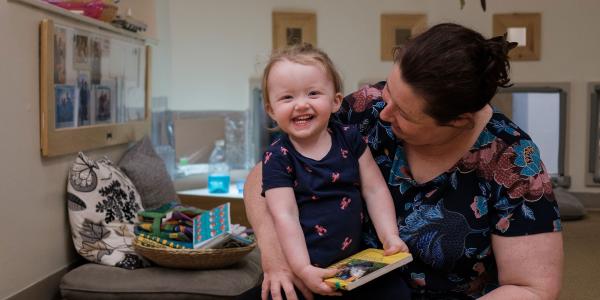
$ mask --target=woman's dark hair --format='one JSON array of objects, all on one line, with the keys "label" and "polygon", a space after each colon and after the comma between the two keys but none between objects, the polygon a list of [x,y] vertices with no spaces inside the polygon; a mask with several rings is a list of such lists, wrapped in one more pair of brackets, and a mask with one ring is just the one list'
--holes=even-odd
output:
[{"label": "woman's dark hair", "polygon": [[396,49],[394,61],[400,66],[402,79],[418,94],[425,98],[427,103],[425,112],[443,125],[457,118],[464,113],[469,113],[478,111],[488,104],[497,91],[498,87],[508,87],[510,80],[508,75],[510,68],[507,53],[517,44],[507,42],[505,37],[501,36],[486,40],[480,33],[457,24],[444,23],[432,27],[408,42],[405,47]]}]

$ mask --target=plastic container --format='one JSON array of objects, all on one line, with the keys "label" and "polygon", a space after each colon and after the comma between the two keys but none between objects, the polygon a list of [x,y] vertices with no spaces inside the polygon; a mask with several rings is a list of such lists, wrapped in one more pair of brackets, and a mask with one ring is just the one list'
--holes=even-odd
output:
[{"label": "plastic container", "polygon": [[229,167],[225,157],[225,153],[224,140],[215,140],[215,146],[209,158],[208,189],[210,193],[229,193],[230,178]]}]

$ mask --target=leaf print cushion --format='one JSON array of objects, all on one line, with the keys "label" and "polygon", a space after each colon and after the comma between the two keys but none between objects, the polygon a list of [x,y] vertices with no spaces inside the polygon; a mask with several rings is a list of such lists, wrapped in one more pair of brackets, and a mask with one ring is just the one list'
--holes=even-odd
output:
[{"label": "leaf print cushion", "polygon": [[144,266],[146,262],[134,252],[132,245],[134,237],[133,230],[137,212],[142,209],[141,197],[129,178],[107,159],[93,161],[84,154],[80,152],[69,170],[67,189],[67,204],[74,246],[80,255],[92,262],[129,269],[133,269]]}]

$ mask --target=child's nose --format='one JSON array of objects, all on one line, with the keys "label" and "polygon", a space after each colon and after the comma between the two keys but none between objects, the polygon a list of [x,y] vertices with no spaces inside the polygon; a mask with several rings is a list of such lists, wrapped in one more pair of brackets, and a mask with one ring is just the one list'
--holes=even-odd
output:
[{"label": "child's nose", "polygon": [[305,109],[309,107],[309,103],[307,98],[301,98],[297,100],[295,107],[295,109]]}]

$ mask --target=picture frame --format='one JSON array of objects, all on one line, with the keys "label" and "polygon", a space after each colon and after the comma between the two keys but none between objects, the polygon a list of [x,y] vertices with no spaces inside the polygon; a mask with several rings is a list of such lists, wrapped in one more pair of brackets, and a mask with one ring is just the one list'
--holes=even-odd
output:
[{"label": "picture frame", "polygon": [[[134,141],[150,133],[151,48],[147,46],[144,39],[105,31],[71,23],[55,22],[51,19],[45,19],[40,24],[40,148],[42,157],[50,157],[126,143]],[[130,58],[125,57],[127,52],[137,54],[136,61],[127,64],[122,63]],[[126,119],[124,111],[135,109],[136,119]],[[116,108],[122,109],[120,118]],[[128,95],[134,95],[134,99],[127,99]],[[134,103],[136,107],[128,107],[129,103]],[[130,91],[124,92],[126,86]]]},{"label": "picture frame", "polygon": [[380,53],[382,61],[392,61],[394,58],[394,49],[401,46],[411,38],[426,30],[427,26],[427,16],[424,14],[381,14],[381,44]]},{"label": "picture frame", "polygon": [[316,18],[316,14],[312,13],[284,12],[272,12],[273,32],[272,40],[273,46],[273,50],[299,43],[309,43],[317,47]]},{"label": "picture frame", "polygon": [[540,60],[541,50],[541,13],[514,13],[510,14],[493,14],[493,32],[494,36],[498,36],[506,34],[509,41],[517,42],[519,44],[509,52],[509,59],[517,61],[523,61]]}]

